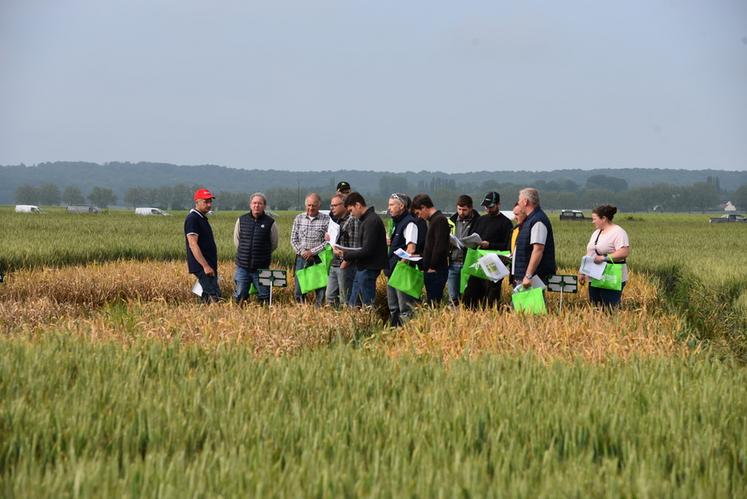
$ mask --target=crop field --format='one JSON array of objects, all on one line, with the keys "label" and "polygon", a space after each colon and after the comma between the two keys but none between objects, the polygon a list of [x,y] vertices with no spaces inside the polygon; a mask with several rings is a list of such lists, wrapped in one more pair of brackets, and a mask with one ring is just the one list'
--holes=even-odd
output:
[{"label": "crop field", "polygon": [[[631,274],[621,309],[609,314],[588,306],[585,293],[547,296],[549,315],[538,317],[516,315],[506,305],[485,311],[422,307],[402,329],[387,328],[383,276],[374,310],[351,311],[294,304],[291,287],[276,289],[274,307],[196,304],[184,261],[183,212],[167,217],[137,217],[128,211],[75,216],[56,209],[42,215],[16,214],[2,207],[0,268],[6,279],[0,286],[0,495],[7,497],[420,496],[506,496],[745,497],[747,486],[747,224],[709,225],[705,215],[620,214],[615,220],[628,231],[632,243]],[[574,274],[592,230],[591,223],[561,222],[553,215],[560,273]],[[224,296],[233,291],[233,226],[238,212],[218,212],[211,219],[221,258],[219,270]],[[294,257],[288,239],[293,213],[278,214],[281,242],[272,266],[289,270]],[[506,284],[502,303],[511,302]]]}]

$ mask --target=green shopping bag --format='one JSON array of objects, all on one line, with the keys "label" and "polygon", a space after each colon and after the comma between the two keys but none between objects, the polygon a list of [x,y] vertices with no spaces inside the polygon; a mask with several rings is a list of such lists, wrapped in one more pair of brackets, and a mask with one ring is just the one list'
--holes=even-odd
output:
[{"label": "green shopping bag", "polygon": [[422,294],[422,289],[424,285],[424,275],[422,271],[402,261],[398,261],[389,279],[388,284],[391,287],[409,295],[416,299],[420,299]]},{"label": "green shopping bag", "polygon": [[326,288],[328,281],[328,269],[325,262],[321,262],[302,269],[296,270],[296,274],[302,294],[315,290],[323,288]]},{"label": "green shopping bag", "polygon": [[252,295],[258,294],[258,291],[253,282],[252,282],[250,286],[248,294],[251,296]]},{"label": "green shopping bag", "polygon": [[334,256],[332,248],[329,244],[317,255],[320,259],[326,266],[327,272],[329,272]]},{"label": "green shopping bag", "polygon": [[591,279],[590,286],[593,287],[614,290],[618,291],[622,290],[622,264],[607,263],[603,273],[602,279]]},{"label": "green shopping bag", "polygon": [[538,287],[539,288],[532,288],[512,294],[512,303],[515,311],[529,314],[542,315],[546,314],[546,307],[543,294],[543,289]]},{"label": "green shopping bag", "polygon": [[505,251],[469,248],[466,252],[463,265],[460,276],[460,293],[463,294],[466,287],[469,276],[472,276],[483,279],[488,279],[477,262],[482,257],[488,254],[494,253],[506,257],[510,256],[510,251]]}]

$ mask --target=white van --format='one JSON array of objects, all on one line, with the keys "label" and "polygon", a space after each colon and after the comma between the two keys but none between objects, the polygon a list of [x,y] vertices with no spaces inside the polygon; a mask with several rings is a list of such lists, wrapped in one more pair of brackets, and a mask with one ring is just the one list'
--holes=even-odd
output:
[{"label": "white van", "polygon": [[41,211],[38,206],[34,205],[16,205],[15,208],[15,212],[18,213],[34,213],[38,214],[42,212]]},{"label": "white van", "polygon": [[151,207],[138,207],[134,209],[136,215],[147,216],[168,216],[169,214],[165,212],[160,209]]}]

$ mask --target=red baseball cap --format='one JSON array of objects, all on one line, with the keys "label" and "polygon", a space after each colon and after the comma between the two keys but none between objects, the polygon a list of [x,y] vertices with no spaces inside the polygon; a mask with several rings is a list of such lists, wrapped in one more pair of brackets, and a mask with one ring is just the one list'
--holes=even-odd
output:
[{"label": "red baseball cap", "polygon": [[215,197],[210,191],[204,188],[197,190],[194,195],[194,200],[196,201],[201,199],[205,200],[210,199],[214,199]]}]

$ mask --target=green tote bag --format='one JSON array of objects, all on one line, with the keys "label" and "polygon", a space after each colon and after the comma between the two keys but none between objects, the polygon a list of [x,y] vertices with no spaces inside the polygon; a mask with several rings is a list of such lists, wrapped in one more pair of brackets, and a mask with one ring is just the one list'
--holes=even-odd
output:
[{"label": "green tote bag", "polygon": [[546,314],[547,312],[542,288],[531,288],[523,291],[512,293],[512,302],[515,311],[529,314],[540,315]]},{"label": "green tote bag", "polygon": [[424,276],[422,271],[402,261],[398,261],[389,279],[388,284],[391,287],[409,295],[416,299],[421,299],[422,291],[424,284]]},{"label": "green tote bag", "polygon": [[622,289],[622,264],[618,264],[608,263],[605,267],[603,274],[602,279],[591,279],[590,286],[593,287],[619,291]]},{"label": "green tote bag", "polygon": [[460,276],[460,293],[463,294],[466,287],[469,276],[473,276],[482,279],[488,279],[477,262],[480,258],[488,254],[494,253],[500,256],[509,256],[510,252],[506,251],[479,249],[468,248],[466,252],[463,265]]},{"label": "green tote bag", "polygon": [[321,262],[302,269],[297,270],[296,273],[301,290],[303,294],[317,289],[326,288],[328,281],[328,269],[325,262]]}]

